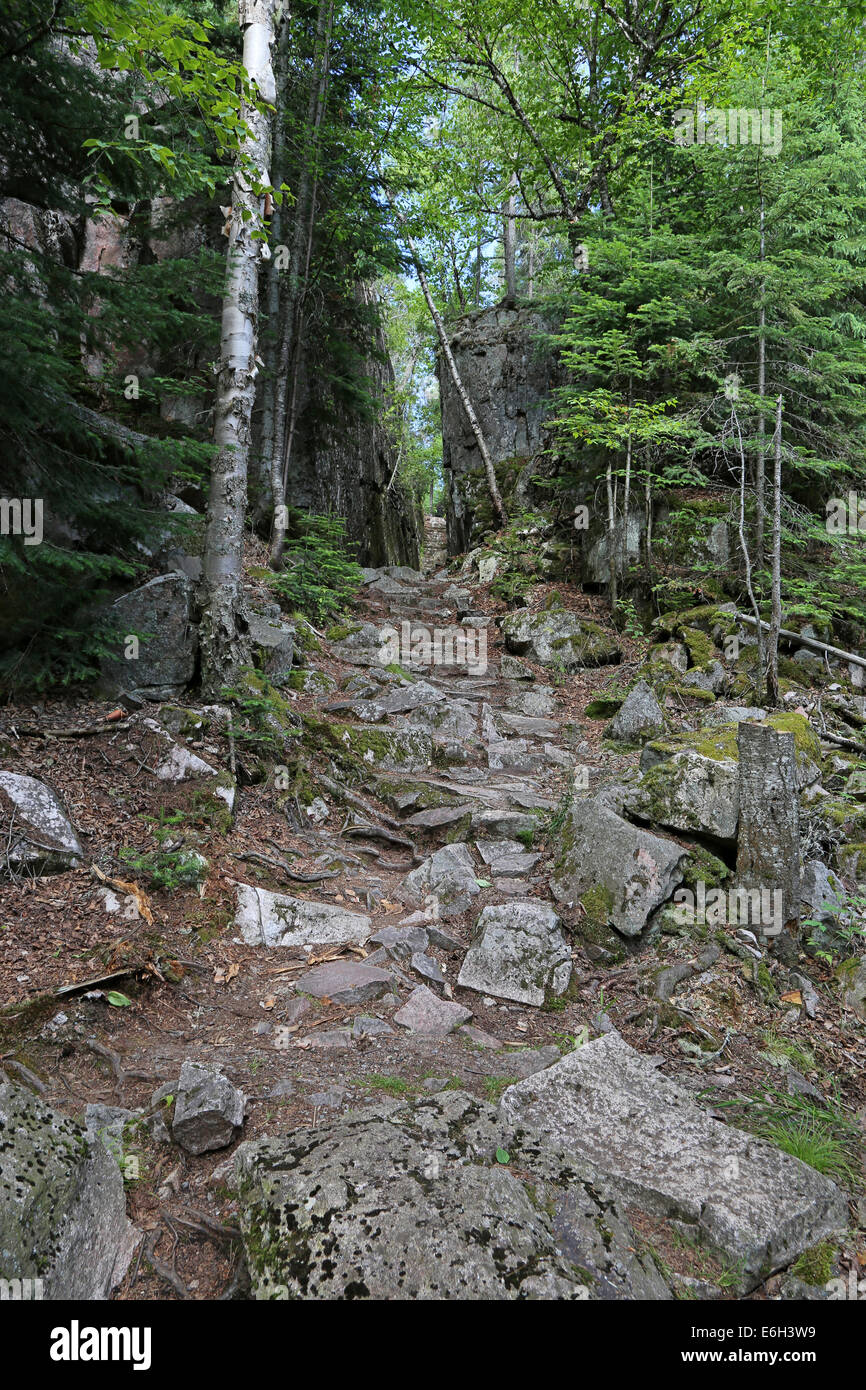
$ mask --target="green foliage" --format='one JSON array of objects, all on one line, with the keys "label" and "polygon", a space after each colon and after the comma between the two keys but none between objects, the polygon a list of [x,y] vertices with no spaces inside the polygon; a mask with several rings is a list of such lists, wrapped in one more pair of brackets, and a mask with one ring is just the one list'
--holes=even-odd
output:
[{"label": "green foliage", "polygon": [[290,515],[290,532],[285,545],[282,571],[271,578],[269,583],[284,608],[290,612],[298,611],[317,623],[342,610],[354,595],[361,583],[360,569],[351,556],[351,544],[347,538],[345,518],[337,515],[318,515],[293,511]]},{"label": "green foliage", "polygon": [[139,851],[127,846],[121,847],[118,858],[137,875],[143,876],[151,889],[170,892],[182,887],[198,887],[205,875],[204,867],[199,857],[177,835],[177,829],[186,820],[183,812],[168,813],[161,811],[158,819],[145,817],[154,826],[153,835],[157,846],[151,851]]}]

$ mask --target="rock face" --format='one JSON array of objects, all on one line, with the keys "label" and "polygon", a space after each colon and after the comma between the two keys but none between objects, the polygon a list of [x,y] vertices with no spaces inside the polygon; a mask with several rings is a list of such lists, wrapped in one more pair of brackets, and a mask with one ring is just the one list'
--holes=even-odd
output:
[{"label": "rock face", "polygon": [[335,904],[320,903],[278,894],[249,885],[239,884],[237,888],[237,906],[234,927],[248,944],[272,947],[285,946],[307,946],[329,944],[363,943],[370,934],[372,923],[368,916],[346,910]]},{"label": "rock face", "polygon": [[744,723],[738,726],[740,823],[736,868],[737,880],[743,887],[781,892],[784,923],[798,916],[800,904],[800,850],[798,781],[794,734],[759,725]]},{"label": "rock face", "polygon": [[293,662],[295,629],[273,617],[250,611],[246,615],[249,639],[257,659],[255,664],[278,686],[287,679],[291,671]]},{"label": "rock face", "polygon": [[188,1152],[196,1155],[228,1146],[240,1131],[243,1124],[245,1109],[245,1097],[216,1067],[185,1061],[181,1070],[172,1125],[172,1134],[176,1142]]},{"label": "rock face", "polygon": [[741,1289],[748,1290],[768,1275],[790,1263],[805,1250],[846,1228],[847,1200],[829,1179],[768,1143],[711,1118],[685,1090],[659,1075],[652,1061],[636,1052],[614,1032],[574,1051],[557,1064],[506,1090],[501,1105],[503,1117],[573,1151],[594,1166],[604,1181],[644,1211],[687,1228],[694,1240],[739,1272]]},{"label": "rock face", "polygon": [[[192,622],[192,587],[186,575],[174,572],[156,578],[116,600],[110,608],[110,619],[116,634],[117,658],[103,663],[102,684],[106,693],[116,694],[128,692],[153,701],[170,699],[180,694],[193,678],[197,652],[197,634]],[[138,635],[137,657],[126,658],[127,638]]]},{"label": "rock face", "polygon": [[118,1164],[101,1142],[88,1143],[82,1127],[19,1087],[3,1083],[0,1087],[0,1270],[4,1279],[43,1278],[45,1298],[56,1300],[105,1299],[124,1275],[134,1249],[135,1234],[127,1219],[123,1178]]},{"label": "rock face", "polygon": [[569,611],[556,609],[537,612],[521,609],[507,616],[501,624],[507,649],[515,654],[527,656],[545,666],[560,666],[568,672],[620,662],[621,652],[616,640],[596,623]]},{"label": "rock face", "polygon": [[446,1092],[412,1106],[399,1107],[383,1114],[349,1116],[330,1125],[240,1147],[236,1156],[235,1178],[240,1200],[240,1220],[256,1298],[476,1300],[554,1299],[559,1300],[669,1298],[670,1292],[651,1260],[635,1253],[637,1242],[619,1203],[597,1190],[578,1171],[570,1154],[538,1144],[532,1135],[514,1134],[490,1106],[460,1092]]},{"label": "rock face", "polygon": [[[506,501],[513,492],[519,471],[541,448],[547,396],[554,382],[554,364],[551,355],[538,348],[534,340],[545,328],[545,323],[533,310],[492,307],[462,319],[450,342],[460,376],[471,398],[495,466],[501,466],[500,488]],[[462,405],[446,367],[440,361],[439,372],[449,554],[468,551],[474,534],[490,520],[490,509],[480,457]]]},{"label": "rock face", "polygon": [[35,778],[12,772],[0,772],[0,834],[3,846],[3,863],[13,871],[26,869],[45,873],[65,870],[75,866],[83,859],[83,850],[59,797],[49,786]]},{"label": "rock face", "polygon": [[[333,358],[321,357],[317,344],[310,344],[300,382],[298,424],[293,448],[287,501],[290,506],[320,514],[333,512],[346,517],[347,536],[357,549],[359,563],[368,567],[400,562],[417,568],[423,522],[418,505],[398,482],[388,490],[395,462],[392,442],[380,418],[360,409],[353,398],[334,389]],[[394,381],[383,335],[379,330],[370,346],[373,350],[359,365],[356,383],[379,400],[388,399]],[[366,299],[370,290],[361,284],[356,297]]]},{"label": "rock face", "polygon": [[486,907],[478,918],[470,947],[458,977],[458,985],[534,1006],[542,1006],[548,994],[562,995],[568,986],[571,974],[571,953],[559,918],[549,905],[533,900]]},{"label": "rock face", "polygon": [[576,802],[562,834],[562,848],[550,887],[557,901],[582,904],[589,920],[600,926],[613,927],[627,937],[639,936],[652,912],[666,901],[682,881],[681,865],[687,853],[681,846],[628,823],[598,799]]}]

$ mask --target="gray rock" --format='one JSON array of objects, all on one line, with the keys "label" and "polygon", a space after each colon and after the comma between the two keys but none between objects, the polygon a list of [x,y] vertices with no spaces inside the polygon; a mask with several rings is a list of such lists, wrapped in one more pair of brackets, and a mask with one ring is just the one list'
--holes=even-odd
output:
[{"label": "gray rock", "polygon": [[444,985],[445,981],[441,970],[436,960],[421,952],[414,952],[411,957],[411,968],[425,979],[436,985]]},{"label": "gray rock", "polygon": [[185,1060],[181,1069],[172,1123],[172,1135],[177,1144],[191,1154],[197,1155],[227,1146],[237,1137],[243,1125],[246,1101],[243,1093],[228,1080],[217,1067]]},{"label": "gray rock", "polygon": [[505,839],[500,840],[480,840],[476,842],[476,847],[485,864],[495,873],[510,875],[528,873],[541,858],[541,854],[528,852],[521,842]]},{"label": "gray rock", "polygon": [[503,679],[533,681],[535,680],[535,673],[526,665],[507,652],[502,654],[500,665],[500,673]]},{"label": "gray rock", "polygon": [[329,998],[335,1002],[350,1005],[360,1004],[382,997],[389,992],[393,985],[392,977],[388,972],[362,962],[333,961],[323,964],[302,975],[295,983],[295,988],[301,993],[310,995],[316,998]]},{"label": "gray rock", "polygon": [[25,869],[42,873],[62,871],[76,866],[83,858],[83,850],[58,794],[45,783],[35,778],[18,773],[2,771],[0,775],[0,839],[2,843],[2,866],[14,871]]},{"label": "gray rock", "polygon": [[88,1142],[83,1128],[21,1087],[3,1083],[0,1087],[0,1270],[5,1280],[42,1278],[46,1300],[90,1300],[107,1298],[125,1274],[137,1239],[127,1219],[123,1178],[117,1162],[101,1142]]},{"label": "gray rock", "polygon": [[827,917],[832,921],[841,909],[845,899],[845,889],[839,877],[820,860],[810,860],[804,865],[800,886],[801,902],[809,907],[811,915],[821,918]]},{"label": "gray rock", "polygon": [[[173,572],[155,578],[116,600],[109,611],[109,620],[116,633],[117,656],[105,658],[102,666],[101,685],[105,693],[115,695],[127,691],[150,700],[164,700],[180,694],[194,677],[197,651],[197,634],[192,622],[192,585],[185,574]],[[125,657],[126,638],[138,635],[138,656],[132,660]]]},{"label": "gray rock", "polygon": [[664,731],[666,727],[666,719],[653,689],[644,680],[639,680],[632,688],[619,710],[605,731],[605,737],[615,741],[631,744],[639,743]]},{"label": "gray rock", "polygon": [[233,926],[247,944],[271,947],[292,946],[301,947],[330,944],[362,944],[368,938],[372,924],[371,917],[350,911],[335,904],[322,903],[278,894],[249,885],[237,884],[237,908]]},{"label": "gray rock", "polygon": [[[533,1136],[512,1133],[490,1106],[460,1092],[444,1091],[410,1105],[391,1106],[388,1112],[354,1113],[317,1128],[242,1146],[236,1155],[235,1182],[239,1193],[240,1219],[255,1296],[335,1300],[558,1300],[670,1298],[670,1293],[650,1258],[637,1255],[638,1243],[619,1203],[586,1181],[567,1152],[544,1148]],[[511,1161],[497,1163],[497,1151]]]},{"label": "gray rock", "polygon": [[530,689],[521,690],[510,694],[506,697],[505,704],[506,710],[528,717],[546,717],[552,714],[555,708],[555,702],[552,687],[548,686],[536,686]]},{"label": "gray rock", "polygon": [[291,672],[294,652],[295,630],[293,626],[247,609],[244,616],[248,626],[248,636],[256,658],[256,664],[276,685],[285,680]]},{"label": "gray rock", "polygon": [[686,1090],[659,1075],[653,1061],[634,1051],[614,1032],[570,1053],[554,1066],[505,1091],[501,1105],[503,1118],[536,1131],[553,1143],[568,1146],[628,1201],[654,1216],[673,1220],[724,1262],[739,1271],[740,1289],[746,1292],[771,1273],[788,1265],[803,1251],[846,1228],[848,1202],[831,1180],[765,1141],[720,1122],[698,1106]]},{"label": "gray rock", "polygon": [[125,1126],[138,1117],[141,1113],[121,1107],[107,1105],[102,1103],[89,1103],[85,1109],[85,1129],[90,1139],[99,1139],[113,1156],[120,1164],[123,1156],[123,1133]]},{"label": "gray rock", "polygon": [[701,713],[701,719],[703,724],[710,727],[715,727],[746,722],[760,722],[767,718],[767,710],[757,707],[751,707],[728,705],[716,703]]},{"label": "gray rock", "polygon": [[383,928],[369,938],[369,944],[383,947],[395,958],[409,959],[413,952],[426,950],[429,943],[429,936],[425,926],[390,926]]},{"label": "gray rock", "polygon": [[522,609],[506,616],[501,625],[507,649],[518,655],[526,655],[545,666],[560,666],[569,672],[585,668],[617,663],[621,660],[621,650],[615,637],[607,633],[596,623],[564,609],[549,609],[538,612]]},{"label": "gray rock", "polygon": [[359,1015],[353,1020],[352,1029],[352,1037],[356,1039],[386,1035],[393,1035],[394,1031],[384,1019],[369,1016]]},{"label": "gray rock", "polygon": [[837,970],[842,982],[843,991],[842,996],[844,1005],[852,1011],[861,1021],[866,1022],[866,957],[855,958],[843,963]]},{"label": "gray rock", "polygon": [[468,803],[461,805],[429,808],[416,813],[406,819],[405,825],[414,829],[423,830],[432,830],[453,825],[460,821],[471,812],[471,807]]},{"label": "gray rock", "polygon": [[434,923],[428,923],[427,930],[429,944],[448,953],[462,952],[466,945]]},{"label": "gray rock", "polygon": [[571,974],[571,954],[560,919],[550,906],[535,900],[526,900],[485,908],[477,920],[470,947],[458,977],[458,985],[477,991],[535,1006],[543,1005],[547,994],[562,995],[568,987]]},{"label": "gray rock", "polygon": [[439,915],[446,917],[456,916],[465,911],[479,891],[474,863],[467,847],[462,843],[442,847],[404,878],[401,889],[410,902],[423,902],[430,896],[436,899]]},{"label": "gray rock", "polygon": [[473,813],[471,824],[471,832],[483,840],[505,839],[512,840],[519,834],[529,831],[537,831],[539,827],[538,819],[528,813],[504,810],[489,809]]},{"label": "gray rock", "polygon": [[451,1001],[441,999],[425,986],[419,986],[412,993],[404,1006],[394,1014],[394,1021],[412,1032],[435,1037],[445,1037],[472,1017],[472,1011]]},{"label": "gray rock", "polygon": [[628,813],[669,829],[707,834],[729,844],[736,842],[739,808],[739,766],[735,760],[706,755],[691,749],[685,749],[649,768],[635,787],[627,793],[623,803]]},{"label": "gray rock", "polygon": [[576,802],[560,838],[560,849],[551,886],[554,897],[565,904],[582,901],[589,921],[601,926],[611,926],[629,938],[639,935],[653,911],[667,901],[683,878],[681,867],[687,852],[683,847],[630,824],[596,799]]}]

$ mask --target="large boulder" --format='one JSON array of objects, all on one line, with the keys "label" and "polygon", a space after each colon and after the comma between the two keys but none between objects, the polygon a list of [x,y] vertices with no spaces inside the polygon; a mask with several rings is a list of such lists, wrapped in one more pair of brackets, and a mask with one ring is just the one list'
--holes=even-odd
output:
[{"label": "large boulder", "polygon": [[605,732],[606,737],[615,741],[630,744],[640,743],[663,732],[666,727],[666,719],[653,689],[641,679],[634,686]]},{"label": "large boulder", "polygon": [[585,668],[617,663],[621,660],[621,651],[617,639],[593,621],[568,610],[554,608],[535,612],[523,608],[509,615],[502,621],[502,630],[507,650],[519,656],[526,656],[544,666],[560,667],[570,672]]},{"label": "large boulder", "polygon": [[683,879],[682,865],[687,853],[682,846],[628,823],[600,798],[575,802],[560,836],[559,852],[550,889],[560,903],[581,904],[588,920],[599,927],[612,927],[627,937],[639,936],[652,912],[666,901]]},{"label": "large boulder", "polygon": [[97,1138],[91,1143],[81,1126],[20,1087],[7,1083],[0,1084],[0,1273],[5,1280],[42,1278],[44,1298],[55,1300],[106,1299],[124,1275],[135,1246],[135,1233],[127,1219],[123,1176],[115,1158]]},{"label": "large boulder", "polygon": [[651,1258],[642,1254],[619,1201],[594,1187],[578,1168],[571,1155],[501,1121],[492,1106],[455,1090],[409,1105],[351,1114],[333,1123],[240,1146],[234,1162],[241,1226],[255,1297],[330,1300],[509,1300],[666,1299],[672,1295]]},{"label": "large boulder", "polygon": [[559,917],[551,907],[539,901],[527,899],[484,908],[477,921],[470,946],[458,978],[458,985],[484,993],[534,1006],[543,1005],[548,996],[561,996],[568,987],[571,974],[571,952]]},{"label": "large boulder", "polygon": [[0,841],[3,847],[2,867],[8,871],[26,870],[44,873],[62,871],[76,866],[83,858],[83,850],[65,809],[56,792],[45,783],[35,778],[17,773],[0,771]]},{"label": "large boulder", "polygon": [[848,1220],[846,1197],[828,1178],[773,1145],[711,1117],[686,1090],[659,1074],[655,1059],[643,1057],[613,1032],[567,1055],[561,1062],[506,1090],[500,1107],[504,1118],[574,1152],[594,1167],[601,1178],[627,1201],[654,1217],[668,1219],[737,1273],[740,1290],[747,1291],[815,1245],[844,1231]]},{"label": "large boulder", "polygon": [[738,766],[736,761],[712,756],[687,749],[651,767],[628,793],[624,803],[628,813],[657,825],[675,830],[709,835],[727,844],[735,843],[738,820]]},{"label": "large boulder", "polygon": [[168,700],[180,694],[194,677],[197,649],[197,634],[192,622],[192,585],[185,574],[174,572],[156,578],[117,599],[108,613],[115,636],[116,654],[103,661],[101,685],[108,694],[130,693],[149,700]]}]

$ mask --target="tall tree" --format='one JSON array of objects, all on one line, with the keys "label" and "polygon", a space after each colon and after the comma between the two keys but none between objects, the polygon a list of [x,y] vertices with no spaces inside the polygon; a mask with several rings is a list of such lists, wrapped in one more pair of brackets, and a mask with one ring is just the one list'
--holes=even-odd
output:
[{"label": "tall tree", "polygon": [[239,622],[242,591],[243,543],[247,496],[247,475],[256,384],[260,262],[268,253],[263,217],[270,184],[271,115],[276,94],[271,55],[274,33],[276,0],[239,0],[239,21],[243,34],[243,66],[250,86],[242,111],[247,127],[233,181],[226,284],[223,302],[219,372],[216,393],[214,439],[218,451],[212,465],[203,574],[203,618],[200,635],[203,690],[214,697],[249,656]]}]

